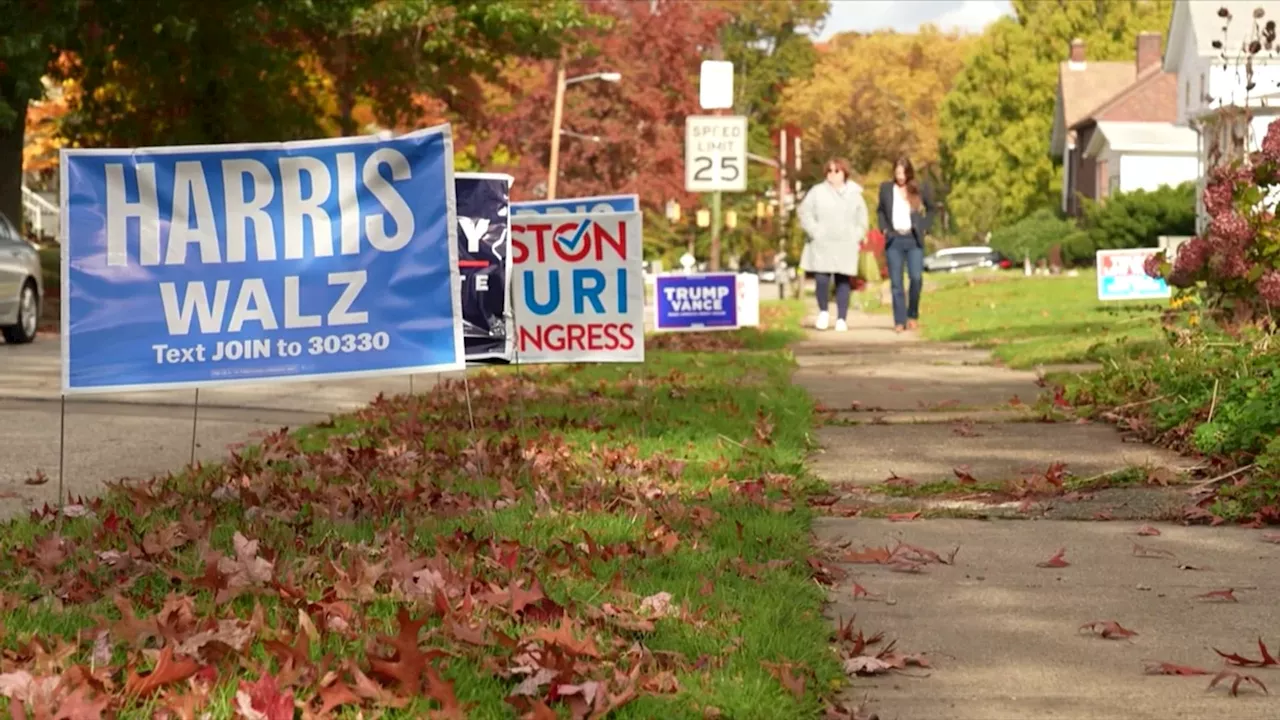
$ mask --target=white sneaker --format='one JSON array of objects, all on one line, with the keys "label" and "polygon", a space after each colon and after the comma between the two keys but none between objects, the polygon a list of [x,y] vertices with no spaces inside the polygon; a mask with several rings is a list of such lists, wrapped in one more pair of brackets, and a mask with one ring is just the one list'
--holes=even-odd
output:
[{"label": "white sneaker", "polygon": [[835,332],[844,332],[848,329],[846,321],[842,319],[838,319],[835,325]]},{"label": "white sneaker", "polygon": [[829,312],[823,311],[819,313],[815,322],[815,328],[818,330],[826,330],[829,326]]}]

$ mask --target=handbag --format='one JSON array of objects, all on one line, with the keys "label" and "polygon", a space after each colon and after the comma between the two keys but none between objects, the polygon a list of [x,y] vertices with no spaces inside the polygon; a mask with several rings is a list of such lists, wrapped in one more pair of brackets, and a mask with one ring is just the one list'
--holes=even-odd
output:
[{"label": "handbag", "polygon": [[868,248],[864,248],[860,253],[858,276],[865,284],[878,283],[882,278],[877,260],[875,254]]}]

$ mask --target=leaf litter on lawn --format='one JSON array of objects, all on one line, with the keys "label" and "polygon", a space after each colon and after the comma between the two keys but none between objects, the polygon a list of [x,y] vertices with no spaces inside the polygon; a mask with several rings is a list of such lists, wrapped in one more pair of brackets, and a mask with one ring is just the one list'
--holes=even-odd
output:
[{"label": "leaf litter on lawn", "polygon": [[[0,530],[0,694],[13,716],[34,718],[199,717],[206,711],[246,718],[323,718],[349,712],[440,718],[519,713],[524,717],[650,717],[718,706],[727,717],[752,707],[777,707],[785,718],[820,714],[841,668],[825,649],[821,591],[812,584],[833,570],[808,561],[806,485],[792,476],[803,456],[807,397],[775,391],[789,370],[783,355],[655,355],[646,374],[606,367],[482,374],[469,377],[476,432],[465,430],[466,395],[461,383],[444,382],[425,395],[376,398],[368,407],[311,428],[272,433],[223,462],[144,482],[114,484],[103,498],[74,498],[85,511],[59,519],[48,506]],[[741,448],[718,442],[720,436],[750,438]],[[741,690],[744,671],[756,679],[749,693]]]}]

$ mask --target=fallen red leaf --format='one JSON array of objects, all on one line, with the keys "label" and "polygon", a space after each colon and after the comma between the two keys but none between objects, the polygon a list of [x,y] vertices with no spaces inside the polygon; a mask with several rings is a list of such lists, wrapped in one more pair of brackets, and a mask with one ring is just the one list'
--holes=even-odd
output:
[{"label": "fallen red leaf", "polygon": [[1202,599],[1227,602],[1239,602],[1233,593],[1233,588],[1229,589],[1212,591],[1195,597]]},{"label": "fallen red leaf", "polygon": [[593,638],[589,636],[584,640],[578,640],[573,635],[571,621],[567,615],[562,617],[560,626],[554,630],[549,628],[540,628],[532,634],[531,639],[540,640],[550,645],[555,645],[572,654],[598,659],[600,655]]},{"label": "fallen red leaf", "polygon": [[779,663],[761,662],[767,671],[778,680],[781,685],[788,690],[798,699],[804,699],[806,687],[806,679],[805,675],[793,672],[794,666],[790,663]]},{"label": "fallen red leaf", "polygon": [[1228,654],[1214,648],[1215,652],[1231,664],[1246,667],[1267,667],[1280,665],[1280,663],[1269,651],[1263,640],[1259,637],[1258,644],[1261,656],[1261,660],[1252,660],[1235,653]]},{"label": "fallen red leaf", "polygon": [[1158,661],[1149,661],[1144,670],[1147,674],[1160,675],[1190,676],[1199,675],[1208,675],[1212,672],[1207,670],[1190,666]]},{"label": "fallen red leaf", "polygon": [[441,708],[430,713],[428,717],[438,720],[466,720],[466,714],[455,694],[453,682],[444,680],[434,667],[426,666],[425,671],[427,682],[427,696],[440,703]]},{"label": "fallen red leaf", "polygon": [[1138,635],[1135,631],[1130,630],[1123,627],[1116,621],[1095,621],[1081,626],[1080,630],[1088,630],[1098,635],[1104,639],[1123,639]]},{"label": "fallen red leaf", "polygon": [[251,684],[241,681],[235,697],[236,706],[241,716],[258,720],[293,720],[294,710],[294,701],[292,693],[282,693],[276,678],[268,673],[264,673],[257,681]]},{"label": "fallen red leaf", "polygon": [[[89,700],[90,687],[82,685],[61,701],[54,716],[55,720],[101,720],[106,707],[111,703],[111,697],[100,693],[96,699]],[[10,700],[11,713],[16,717],[21,713],[20,703]],[[37,708],[37,718],[44,717]]]},{"label": "fallen red leaf", "polygon": [[870,547],[862,550],[849,550],[842,554],[840,558],[841,562],[856,564],[882,564],[888,562],[891,556],[890,550],[886,547]]},{"label": "fallen red leaf", "polygon": [[200,665],[189,658],[174,659],[172,647],[166,646],[161,651],[154,669],[146,675],[139,675],[133,669],[128,672],[125,687],[125,694],[135,696],[146,696],[166,685],[182,681],[196,674],[200,669]]},{"label": "fallen red leaf", "polygon": [[1280,544],[1280,532],[1267,532],[1262,534],[1262,540],[1269,543]]},{"label": "fallen red leaf", "polygon": [[1142,536],[1158,536],[1162,534],[1158,529],[1148,525],[1142,525],[1136,532],[1137,535]]},{"label": "fallen red leaf", "polygon": [[854,598],[865,597],[870,597],[871,593],[862,586],[855,582],[852,589],[852,594]]},{"label": "fallen red leaf", "polygon": [[960,485],[967,485],[976,484],[977,482],[976,478],[971,474],[966,465],[952,469],[957,478]]},{"label": "fallen red leaf", "polygon": [[318,695],[322,703],[319,714],[322,717],[329,715],[334,709],[343,705],[357,705],[361,704],[361,698],[345,683],[340,681],[319,690]]},{"label": "fallen red leaf", "polygon": [[1039,562],[1036,566],[1043,568],[1061,568],[1069,566],[1071,564],[1063,558],[1067,549],[1065,547],[1059,549],[1053,556],[1046,561]]},{"label": "fallen red leaf", "polygon": [[921,514],[921,510],[908,513],[887,514],[887,519],[891,522],[913,521],[920,518]]},{"label": "fallen red leaf", "polygon": [[1229,670],[1224,670],[1216,675],[1209,684],[1208,689],[1212,689],[1225,679],[1230,678],[1233,680],[1230,687],[1230,694],[1234,696],[1238,695],[1239,686],[1243,683],[1248,683],[1256,685],[1262,690],[1264,694],[1269,694],[1267,688],[1260,680],[1253,676],[1244,674]]}]

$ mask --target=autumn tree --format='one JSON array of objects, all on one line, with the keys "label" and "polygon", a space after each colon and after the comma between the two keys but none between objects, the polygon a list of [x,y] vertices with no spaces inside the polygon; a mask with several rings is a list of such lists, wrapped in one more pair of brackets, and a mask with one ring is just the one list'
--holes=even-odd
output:
[{"label": "autumn tree", "polygon": [[1071,39],[1085,39],[1092,60],[1132,60],[1138,32],[1166,30],[1172,5],[1171,0],[1087,0],[1068,2],[1013,1],[1016,18],[1003,18],[986,29],[946,97],[940,115],[942,170],[953,182],[948,206],[959,225],[976,233],[1019,219],[1033,210],[1054,204],[1060,192],[1061,174],[1049,151],[1059,62],[1065,59]]},{"label": "autumn tree", "polygon": [[807,156],[815,158],[809,167],[818,169],[825,158],[836,156],[848,158],[855,172],[864,178],[866,190],[873,199],[876,185],[890,176],[893,162],[900,154],[908,154],[916,166],[925,169],[936,166],[939,156],[939,107],[963,65],[971,39],[925,25],[917,35],[887,32],[839,37],[821,57],[809,78],[790,83],[784,95],[783,118],[803,128]]},{"label": "autumn tree", "polygon": [[[789,0],[765,3],[742,3],[737,0],[720,0],[719,5],[729,13],[729,20],[720,28],[719,39],[723,59],[733,62],[735,71],[735,114],[748,116],[748,150],[764,157],[776,157],[772,136],[782,121],[783,89],[790,83],[803,82],[812,76],[818,55],[809,33],[819,28],[830,9],[830,0]],[[726,248],[730,253],[747,256],[751,262],[763,261],[765,253],[776,246],[776,238],[749,229],[762,194],[776,186],[776,169],[759,163],[747,162],[748,187],[746,192],[726,194],[723,199],[724,207],[737,211],[741,230],[725,233]]]},{"label": "autumn tree", "polygon": [[476,78],[495,77],[500,63],[509,56],[544,57],[557,51],[565,31],[581,25],[585,13],[575,0],[553,0],[534,4],[513,0],[477,3],[466,0],[329,0],[321,4],[305,0],[224,0],[213,4],[199,0],[141,3],[130,0],[84,0],[80,30],[73,47],[80,61],[67,73],[85,87],[62,128],[78,144],[130,146],[285,140],[367,131],[369,125],[406,129],[462,116],[473,120],[484,115]]},{"label": "autumn tree", "polygon": [[27,114],[30,103],[43,95],[42,79],[49,65],[57,56],[59,48],[76,25],[78,0],[0,0],[0,17],[4,18],[5,27],[0,33],[0,212],[16,223],[22,223],[21,199],[23,148]]},{"label": "autumn tree", "polygon": [[[567,196],[613,192],[637,192],[648,209],[659,208],[670,198],[692,205],[684,187],[684,118],[699,111],[696,81],[704,52],[715,44],[726,13],[713,5],[666,0],[633,3],[626,0],[587,0],[584,4],[592,14],[610,19],[610,29],[583,28],[567,43],[566,74],[570,77],[604,71],[622,72],[622,83],[588,82],[572,85],[565,95],[563,129],[571,133],[561,137],[559,195]],[[508,169],[518,177],[513,193],[518,200],[543,196],[549,159],[555,85],[555,63],[545,62],[533,69],[526,66],[513,72],[530,73],[527,92],[511,99],[511,105],[495,111],[494,132],[484,152],[488,167]],[[509,158],[504,167],[498,149]]]},{"label": "autumn tree", "polygon": [[68,73],[81,81],[83,91],[68,113],[63,131],[78,144],[90,146],[144,146],[301,139],[319,135],[320,108],[303,60],[305,50],[297,30],[307,17],[309,3],[302,0],[268,3],[257,0],[170,0],[160,3],[126,0],[87,0],[82,7],[82,20],[73,48],[80,60]]},{"label": "autumn tree", "polygon": [[384,125],[405,128],[421,123],[425,108],[444,109],[465,120],[467,126],[481,125],[487,106],[481,82],[498,82],[502,67],[514,57],[524,61],[555,56],[566,33],[587,26],[585,10],[577,0],[551,0],[534,4],[517,0],[492,0],[484,3],[449,1],[338,0],[313,6],[300,30],[332,83],[333,117],[343,135],[360,131],[353,111],[362,101],[368,103]]}]

